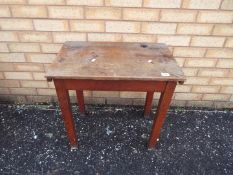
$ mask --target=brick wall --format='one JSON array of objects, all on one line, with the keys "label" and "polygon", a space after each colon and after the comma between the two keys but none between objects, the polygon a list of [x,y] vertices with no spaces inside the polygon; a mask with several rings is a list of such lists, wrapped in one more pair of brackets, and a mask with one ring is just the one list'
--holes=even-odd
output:
[{"label": "brick wall", "polygon": [[[53,61],[63,42],[68,40],[87,41],[140,42],[158,42],[167,43],[172,51],[178,63],[183,69],[187,78],[187,82],[183,85],[177,87],[176,92],[174,96],[173,105],[182,106],[200,106],[223,107],[233,107],[233,4],[233,0],[113,0],[0,0],[0,97],[1,101],[31,102],[43,102],[56,100],[54,87],[52,83],[45,82],[44,71],[45,67]],[[85,94],[87,103],[132,104],[144,104],[145,93],[119,92],[86,92]],[[155,94],[155,103],[159,96],[159,94]],[[72,97],[75,92],[71,92]]]}]

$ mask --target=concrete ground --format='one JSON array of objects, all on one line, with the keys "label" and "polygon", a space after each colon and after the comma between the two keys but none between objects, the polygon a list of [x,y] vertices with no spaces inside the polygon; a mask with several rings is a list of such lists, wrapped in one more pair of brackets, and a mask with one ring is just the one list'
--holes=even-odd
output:
[{"label": "concrete ground", "polygon": [[35,106],[3,104],[0,107],[0,174],[51,174],[55,175],[59,174],[100,174],[157,174],[161,175],[166,174],[214,174],[233,174],[233,111],[225,110],[186,109],[176,108],[170,109],[161,134],[159,142],[154,150],[148,150],[146,147],[150,130],[152,123],[152,119],[145,119],[142,117],[143,107],[121,106],[87,106],[88,116],[82,118],[77,111],[76,106],[73,106],[74,115],[80,146],[79,150],[71,151],[69,148],[64,127],[59,108],[53,105],[39,105]]}]

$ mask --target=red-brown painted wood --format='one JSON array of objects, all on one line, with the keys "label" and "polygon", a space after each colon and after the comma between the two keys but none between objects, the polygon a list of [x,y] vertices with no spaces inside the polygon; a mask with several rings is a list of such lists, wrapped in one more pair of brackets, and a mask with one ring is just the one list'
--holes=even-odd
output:
[{"label": "red-brown painted wood", "polygon": [[65,126],[67,133],[68,139],[71,146],[71,148],[77,148],[78,146],[74,123],[72,113],[69,96],[68,90],[64,88],[64,80],[56,80],[55,78],[54,82],[58,98],[62,114]]},{"label": "red-brown painted wood", "polygon": [[144,116],[145,118],[149,118],[151,111],[153,99],[153,96],[154,92],[150,91],[148,91],[146,95],[146,99],[144,109]]},{"label": "red-brown painted wood", "polygon": [[85,109],[84,98],[83,91],[81,90],[76,90],[77,101],[79,106],[80,113],[84,114],[85,113]]},{"label": "red-brown painted wood", "polygon": [[153,148],[155,145],[160,134],[160,130],[164,122],[166,115],[168,109],[174,92],[177,82],[167,82],[165,89],[165,91],[161,93],[157,110],[154,121],[153,123],[151,132],[148,144],[148,148]]},{"label": "red-brown painted wood", "polygon": [[87,79],[81,80],[82,79],[76,80],[71,79],[67,79],[64,81],[66,89],[75,90],[90,90],[109,91],[142,91],[146,92],[147,91],[151,91],[160,92],[164,90],[166,83],[165,81],[148,81],[128,80],[85,80]]}]

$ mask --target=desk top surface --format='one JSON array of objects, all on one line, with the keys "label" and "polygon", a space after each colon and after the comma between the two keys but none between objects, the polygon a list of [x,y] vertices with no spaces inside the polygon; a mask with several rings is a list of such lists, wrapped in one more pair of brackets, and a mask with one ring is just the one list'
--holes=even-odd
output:
[{"label": "desk top surface", "polygon": [[185,77],[181,69],[176,62],[168,48],[165,44],[139,43],[121,43],[99,42],[65,42],[58,55],[56,61],[47,67],[45,77],[48,79],[82,79],[105,80],[152,80],[165,81],[163,80],[172,81],[184,81]]}]

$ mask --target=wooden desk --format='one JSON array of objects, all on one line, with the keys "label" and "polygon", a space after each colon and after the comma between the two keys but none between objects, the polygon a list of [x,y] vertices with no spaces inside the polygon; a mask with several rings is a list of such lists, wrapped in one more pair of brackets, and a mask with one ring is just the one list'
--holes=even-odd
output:
[{"label": "wooden desk", "polygon": [[71,148],[77,148],[78,144],[71,109],[68,92],[68,90],[76,90],[79,107],[81,113],[85,113],[83,90],[116,91],[142,91],[147,92],[144,113],[145,118],[150,115],[154,91],[155,92],[161,92],[157,112],[153,124],[148,144],[148,148],[154,147],[160,134],[160,130],[162,126],[177,83],[183,83],[185,79],[182,71],[178,66],[167,46],[163,44],[154,44],[148,43],[144,44],[136,43],[115,43],[83,42],[66,42],[59,53],[56,61],[47,68],[46,73],[46,77],[48,81],[54,80],[54,82],[64,121],[69,141]]}]

